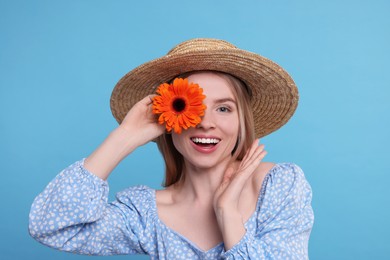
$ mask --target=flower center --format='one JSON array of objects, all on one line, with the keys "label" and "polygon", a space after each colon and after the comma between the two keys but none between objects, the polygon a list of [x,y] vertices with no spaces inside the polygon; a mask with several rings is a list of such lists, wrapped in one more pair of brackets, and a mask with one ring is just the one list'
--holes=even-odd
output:
[{"label": "flower center", "polygon": [[180,98],[176,98],[172,103],[172,106],[176,113],[177,112],[181,112],[185,109],[186,105],[186,103],[184,99]]}]

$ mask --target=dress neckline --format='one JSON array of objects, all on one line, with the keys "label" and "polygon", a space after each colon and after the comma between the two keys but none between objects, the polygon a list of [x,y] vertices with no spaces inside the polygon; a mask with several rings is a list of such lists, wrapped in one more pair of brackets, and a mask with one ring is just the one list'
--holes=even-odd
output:
[{"label": "dress neckline", "polygon": [[[166,225],[160,218],[158,214],[157,201],[156,194],[156,190],[152,188],[153,194],[153,211],[155,215],[154,217],[157,221],[160,226],[161,227],[188,243],[192,247],[201,253],[208,254],[218,249],[224,245],[223,241],[219,243],[215,246],[207,250],[202,249],[192,241],[183,235]],[[256,204],[255,210],[244,224],[244,227],[247,229],[248,224],[254,220],[257,214],[260,209],[265,195],[266,187],[269,177],[274,170],[279,164],[275,164],[267,173],[263,180]]]}]

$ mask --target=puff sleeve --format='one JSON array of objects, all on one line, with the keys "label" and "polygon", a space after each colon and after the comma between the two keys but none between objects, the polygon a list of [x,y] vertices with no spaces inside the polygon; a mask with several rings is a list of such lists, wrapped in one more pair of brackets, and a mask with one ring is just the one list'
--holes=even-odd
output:
[{"label": "puff sleeve", "polygon": [[313,211],[311,205],[312,193],[311,188],[306,180],[302,170],[296,164],[277,164],[271,171],[264,180],[257,208],[257,215],[254,221],[248,221],[245,225],[247,231],[243,238],[232,248],[222,254],[222,259],[281,259],[285,260],[290,259],[308,259],[308,242],[314,219]]},{"label": "puff sleeve", "polygon": [[[108,183],[89,172],[83,167],[83,161],[79,161],[62,171],[45,189],[42,193],[37,196],[32,205],[29,217],[29,231],[31,236],[40,242],[50,247],[79,254],[100,255],[129,254],[145,254],[149,249],[149,237],[153,232],[149,230],[153,228],[149,223],[148,207],[151,194],[145,187],[134,187],[117,194],[117,201],[108,204]],[[137,197],[139,206],[134,204],[130,197]]]}]

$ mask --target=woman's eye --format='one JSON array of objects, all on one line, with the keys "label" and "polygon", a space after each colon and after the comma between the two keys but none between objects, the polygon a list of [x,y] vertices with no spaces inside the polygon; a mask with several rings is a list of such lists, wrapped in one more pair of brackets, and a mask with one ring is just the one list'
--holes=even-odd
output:
[{"label": "woman's eye", "polygon": [[228,112],[231,110],[227,107],[220,107],[217,109],[221,112]]}]

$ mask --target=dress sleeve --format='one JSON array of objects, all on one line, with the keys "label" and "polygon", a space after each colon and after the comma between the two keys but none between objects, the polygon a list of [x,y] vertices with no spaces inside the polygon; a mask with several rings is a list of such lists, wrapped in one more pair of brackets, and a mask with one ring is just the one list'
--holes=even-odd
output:
[{"label": "dress sleeve", "polygon": [[[79,161],[62,171],[45,189],[42,193],[37,196],[32,205],[29,217],[29,231],[31,236],[40,242],[50,247],[79,254],[104,255],[146,253],[148,240],[146,227],[147,213],[150,197],[143,187],[138,187],[124,191],[117,195],[117,200],[112,203],[107,203],[108,197],[108,183],[89,172],[83,167],[83,161]],[[144,206],[140,209],[134,204],[130,198],[138,195],[138,203]]]},{"label": "dress sleeve", "polygon": [[314,219],[313,211],[311,205],[311,201],[312,195],[311,188],[305,178],[302,170],[296,164],[277,164],[267,176],[264,181],[257,210],[257,216],[256,221],[251,223],[247,222],[246,227],[247,231],[243,238],[232,248],[223,254],[223,259],[300,259],[308,259],[308,242]]}]

